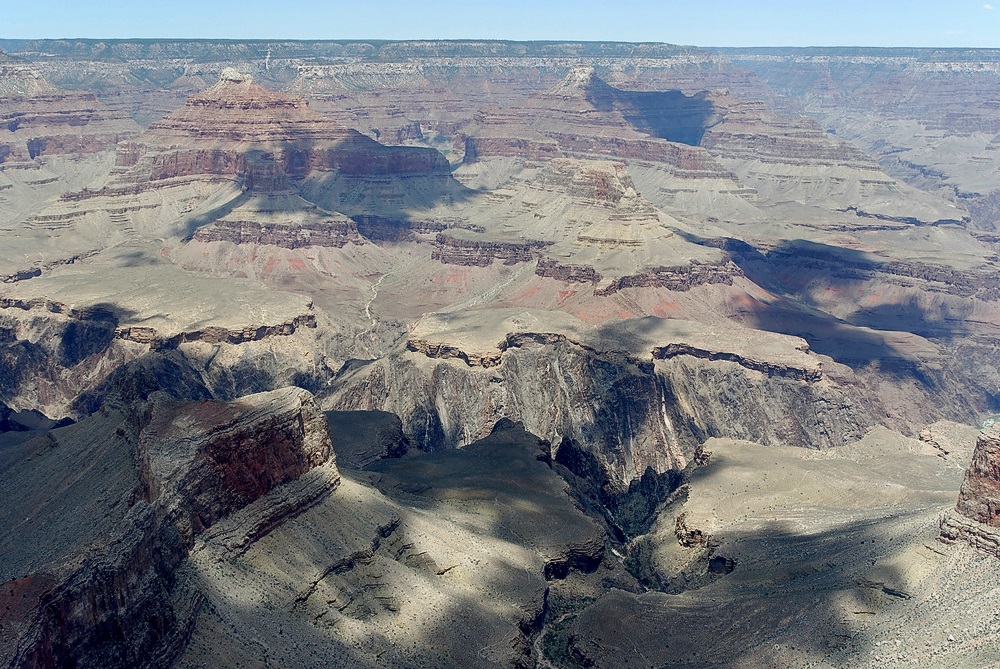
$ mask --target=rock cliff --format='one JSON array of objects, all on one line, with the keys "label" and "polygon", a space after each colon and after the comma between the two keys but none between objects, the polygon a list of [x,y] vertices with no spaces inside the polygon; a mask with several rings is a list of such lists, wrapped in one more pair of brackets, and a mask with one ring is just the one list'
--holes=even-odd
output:
[{"label": "rock cliff", "polygon": [[4,92],[0,101],[0,164],[19,161],[29,161],[42,156],[63,155],[83,155],[113,150],[118,142],[135,137],[140,131],[138,124],[122,112],[109,109],[91,93],[59,90],[27,64],[3,60],[0,64],[0,91]]},{"label": "rock cliff", "polygon": [[[858,380],[845,368],[826,361],[834,373],[827,375],[817,357],[793,350],[794,340],[716,341],[714,351],[682,342],[704,340],[705,334],[670,332],[669,322],[659,334],[653,318],[648,320],[635,350],[628,347],[625,327],[617,338],[610,332],[601,335],[559,327],[564,333],[521,329],[492,345],[472,343],[469,331],[441,332],[438,324],[414,331],[407,345],[409,351],[343,370],[330,404],[345,409],[380,409],[398,414],[417,447],[426,450],[463,445],[485,434],[500,417],[521,422],[554,444],[571,440],[593,455],[614,489],[623,491],[649,468],[658,473],[681,469],[693,458],[698,444],[710,436],[730,436],[765,443],[789,443],[816,448],[837,446],[859,437],[879,418],[850,398],[860,390]],[[468,316],[490,324],[486,315]],[[679,342],[663,345],[669,337]]]},{"label": "rock cliff", "polygon": [[1000,430],[994,425],[980,432],[977,440],[971,462],[966,470],[955,509],[940,519],[940,540],[947,543],[960,541],[1000,558],[1000,488]]},{"label": "rock cliff", "polygon": [[[156,122],[134,143],[124,145],[118,154],[117,165],[127,168],[143,164],[152,181],[192,175],[244,175],[250,171],[247,161],[250,151],[262,151],[288,175],[299,179],[314,171],[335,171],[354,176],[448,174],[448,163],[436,151],[419,148],[387,147],[356,131],[340,126],[312,111],[304,98],[269,91],[247,76],[230,69],[223,72],[218,83],[201,93],[191,96],[183,107]],[[210,141],[213,148],[200,148],[204,141]]]},{"label": "rock cliff", "polygon": [[956,508],[963,515],[978,522],[994,527],[1000,526],[1000,432],[995,428],[987,428],[978,438],[972,459],[963,482]]},{"label": "rock cliff", "polygon": [[[258,539],[288,515],[316,502],[316,495],[280,502],[281,497],[303,492],[282,486],[314,471],[324,473],[322,488],[327,495],[339,478],[330,458],[331,448],[324,421],[307,392],[291,388],[248,397],[235,402],[184,402],[156,396],[136,412],[128,397],[128,388],[122,385],[123,394],[99,414],[75,426],[24,444],[38,456],[5,471],[1,485],[9,491],[41,476],[60,480],[60,490],[38,490],[31,500],[7,507],[6,527],[22,526],[22,537],[8,539],[2,576],[7,588],[24,593],[15,609],[4,612],[0,647],[5,667],[169,666],[185,646],[203,599],[196,596],[171,597],[176,571],[201,534],[226,517],[258,500],[258,521],[244,526],[249,541]],[[107,483],[114,496],[104,498],[95,493],[97,482]],[[74,460],[87,463],[82,469],[73,469]]]},{"label": "rock cliff", "polygon": [[[936,514],[956,498],[963,429],[941,418],[972,423],[997,410],[1000,239],[986,222],[998,209],[994,53],[743,53],[736,66],[717,54],[685,47],[601,43],[85,41],[4,42],[26,60],[0,62],[0,418],[0,647],[14,666],[127,666],[476,667],[692,665],[851,666],[996,665],[995,558],[934,542]],[[990,455],[972,467],[957,510],[941,528],[995,553]],[[342,471],[328,457],[321,418],[301,389],[240,397],[291,385],[317,393]],[[105,151],[126,111],[151,126]]]},{"label": "rock cliff", "polygon": [[[279,378],[314,388],[324,383],[330,371],[317,366],[310,343],[317,329],[315,314],[309,312],[291,316],[283,322],[242,326],[217,322],[197,328],[156,327],[127,321],[127,310],[106,303],[78,309],[62,302],[37,298],[3,298],[0,302],[0,355],[4,361],[0,402],[15,410],[34,409],[53,419],[79,419],[96,410],[113,387],[116,379],[133,373],[136,367],[158,367],[164,359],[194,378],[206,394],[227,400],[282,384]],[[259,364],[249,365],[245,357],[260,355],[266,348],[276,364],[268,370]],[[308,367],[320,372],[316,378],[305,372]]]}]

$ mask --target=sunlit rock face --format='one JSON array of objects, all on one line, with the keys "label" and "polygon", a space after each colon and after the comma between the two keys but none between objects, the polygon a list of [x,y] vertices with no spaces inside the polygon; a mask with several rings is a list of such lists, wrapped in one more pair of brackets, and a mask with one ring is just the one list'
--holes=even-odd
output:
[{"label": "sunlit rock face", "polygon": [[217,84],[189,98],[183,107],[156,122],[134,143],[121,146],[116,163],[122,167],[132,167],[142,162],[153,181],[197,174],[236,175],[248,172],[247,162],[254,152],[262,152],[288,175],[301,178],[314,171],[335,171],[357,176],[447,173],[447,163],[434,151],[415,148],[388,148],[354,130],[343,127],[312,111],[304,98],[271,91],[255,83],[252,78],[229,68],[223,72]]},{"label": "sunlit rock face", "polygon": [[966,473],[956,508],[963,516],[992,527],[1000,527],[1000,429],[992,427],[984,431],[978,439],[971,463]]},{"label": "sunlit rock face", "polygon": [[115,149],[118,142],[135,137],[140,131],[139,126],[123,112],[110,110],[91,93],[59,90],[27,63],[15,61],[0,53],[0,164],[29,161],[42,156],[65,155],[75,156],[92,154]]},{"label": "sunlit rock face", "polygon": [[1000,487],[1000,428],[994,424],[979,433],[972,456],[959,492],[958,501],[953,511],[943,515],[940,521],[940,540],[947,543],[968,544],[987,554],[1000,558]]}]

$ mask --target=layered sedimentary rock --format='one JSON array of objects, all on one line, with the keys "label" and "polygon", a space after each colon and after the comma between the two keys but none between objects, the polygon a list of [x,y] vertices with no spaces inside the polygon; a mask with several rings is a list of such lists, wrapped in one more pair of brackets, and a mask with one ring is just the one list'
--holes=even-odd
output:
[{"label": "layered sedimentary rock", "polygon": [[[154,123],[111,153],[44,155],[0,165],[0,487],[9,500],[0,628],[83,665],[508,666],[670,664],[885,666],[897,662],[990,665],[996,572],[975,552],[933,543],[934,517],[954,498],[963,469],[946,421],[973,422],[994,409],[1000,294],[993,233],[971,235],[957,195],[952,203],[910,186],[941,185],[910,149],[889,175],[896,137],[875,152],[878,163],[713,53],[655,44],[50,42],[16,45],[59,85],[100,88],[97,97]],[[297,428],[320,429],[311,409],[272,424],[263,406],[221,402],[293,383],[318,393],[345,478]],[[47,566],[92,545],[70,584]],[[60,526],[52,505],[97,521]],[[13,96],[49,94],[26,75]],[[23,634],[8,619],[43,621]]]},{"label": "layered sedimentary rock", "polygon": [[[704,96],[689,97],[680,92],[633,92],[616,89],[597,77],[593,67],[574,67],[559,84],[518,104],[484,112],[461,131],[465,147],[464,164],[455,174],[470,186],[491,188],[490,209],[502,216],[500,229],[518,228],[535,238],[553,242],[542,254],[546,264],[589,266],[584,275],[601,278],[600,290],[622,277],[664,266],[663,257],[679,261],[702,260],[707,254],[681,238],[670,238],[673,231],[686,229],[691,215],[702,216],[687,205],[692,193],[714,202],[716,211],[751,211],[752,192],[702,148],[696,146],[707,124],[713,122],[714,109]],[[652,193],[636,179],[656,183]]]},{"label": "layered sedimentary rock", "polygon": [[[674,231],[683,229],[686,224],[651,204],[635,187],[628,164],[593,157],[587,158],[554,158],[536,165],[519,158],[499,186],[470,204],[473,221],[482,221],[482,231],[445,232],[439,235],[436,257],[448,263],[488,266],[494,258],[511,264],[538,259],[538,276],[556,278],[565,274],[593,283],[596,296],[609,294],[624,286],[657,286],[685,291],[689,286],[713,283],[730,283],[740,270],[725,261],[724,255],[712,249],[692,243]],[[503,165],[504,158],[483,159],[455,173],[470,183],[490,175],[494,165]],[[571,272],[549,270],[556,267],[575,267]],[[714,266],[718,271],[703,271]]]},{"label": "layered sedimentary rock", "polygon": [[0,163],[32,160],[41,156],[70,154],[79,156],[114,149],[118,142],[136,136],[141,128],[124,114],[109,110],[91,93],[61,91],[47,81],[27,64],[17,62],[0,55],[0,90],[3,94],[0,104]]},{"label": "layered sedimentary rock", "polygon": [[963,515],[978,522],[994,527],[1000,526],[1000,429],[989,428],[980,435],[973,453],[972,461],[966,473],[956,508]]},{"label": "layered sedimentary rock", "polygon": [[[574,616],[564,631],[553,625],[547,636],[555,647],[573,657],[573,666],[616,667],[673,665],[726,666],[735,662],[752,667],[819,664],[868,667],[922,664],[929,654],[935,664],[977,665],[994,661],[996,650],[979,643],[981,632],[953,625],[959,620],[995,629],[990,602],[997,574],[996,559],[935,542],[935,519],[962,478],[962,470],[915,440],[878,428],[858,443],[820,454],[723,439],[707,441],[701,466],[694,470],[684,491],[669,501],[648,533],[631,541],[623,553],[650,590],[641,594],[611,590]],[[957,581],[961,596],[942,597]]]},{"label": "layered sedimentary rock", "polygon": [[[771,53],[752,49],[721,50],[724,59],[752,71],[771,89],[765,94],[774,105],[811,115],[843,137],[853,141],[877,159],[885,171],[903,181],[950,199],[968,211],[976,227],[992,231],[997,223],[996,182],[999,167],[993,147],[999,124],[994,88],[998,70],[997,53],[992,50],[942,50],[893,49],[870,52],[860,49],[794,49]],[[877,72],[871,67],[877,59]]]},{"label": "layered sedimentary rock", "polygon": [[706,130],[700,144],[758,194],[758,203],[779,205],[789,199],[830,210],[851,213],[862,219],[914,224],[958,223],[968,219],[968,213],[962,208],[942,202],[889,176],[873,159],[848,142],[825,132],[813,119],[798,117],[778,117],[762,102],[748,102],[720,93],[710,97],[721,119]]},{"label": "layered sedimentary rock", "polygon": [[[317,500],[316,493],[294,500],[286,497],[306,490],[280,487],[315,470],[322,494],[328,494],[338,481],[335,465],[327,463],[331,448],[324,421],[306,391],[291,388],[248,397],[232,403],[178,401],[158,396],[145,406],[130,406],[128,390],[102,413],[82,423],[22,445],[36,456],[5,470],[1,485],[10,492],[42,477],[60,480],[60,489],[40,488],[21,504],[7,505],[7,527],[23,527],[19,537],[9,533],[1,579],[22,594],[17,607],[3,614],[2,651],[5,667],[47,666],[169,666],[184,647],[203,600],[199,596],[171,597],[174,573],[201,534],[221,520],[259,500],[256,521],[242,526],[251,541],[259,538],[288,515]],[[109,497],[95,495],[95,481],[101,481]]]},{"label": "layered sedimentary rock", "polygon": [[66,261],[88,250],[84,245],[61,249],[59,253],[38,255],[37,247],[45,241],[26,234],[22,224],[68,190],[78,189],[93,180],[104,178],[111,166],[111,157],[118,141],[135,137],[141,130],[125,113],[107,108],[91,92],[61,90],[52,85],[27,63],[15,61],[0,54],[0,197],[0,227],[5,233],[5,252],[0,259],[0,275],[7,280],[22,278],[52,262]]},{"label": "layered sedimentary rock", "polygon": [[[221,288],[208,276],[190,283],[193,277],[177,270],[166,271],[155,263],[144,263],[125,274],[101,267],[69,266],[66,270],[76,272],[73,281],[56,281],[67,290],[53,289],[44,277],[23,283],[24,292],[0,299],[0,353],[5,361],[2,403],[16,410],[32,408],[53,419],[78,419],[94,410],[110,389],[111,382],[128,365],[153,350],[175,357],[184,366],[190,360],[202,385],[218,397],[227,399],[292,383],[316,389],[331,372],[321,363],[313,344],[318,329],[315,312],[306,303],[284,293],[274,299],[249,286],[237,291],[232,283],[220,289],[228,296],[210,309],[204,297]],[[141,301],[150,297],[148,277],[159,276],[163,281],[154,312],[145,311]],[[249,362],[262,354],[272,365]],[[147,287],[146,298],[134,288],[139,284]],[[109,271],[115,280],[109,287]],[[44,293],[59,299],[44,298]]]},{"label": "layered sedimentary rock", "polygon": [[1000,487],[1000,430],[992,425],[980,433],[962,484],[955,510],[943,516],[940,522],[941,533],[940,539],[948,543],[961,541],[1000,558]]},{"label": "layered sedimentary rock", "polygon": [[[803,342],[791,338],[751,336],[749,332],[731,337],[711,333],[693,324],[646,319],[616,328],[592,329],[570,317],[552,320],[535,313],[513,311],[503,324],[487,313],[427,317],[411,334],[407,352],[349,370],[334,397],[337,406],[397,412],[418,448],[429,449],[465,444],[484,433],[501,417],[522,422],[555,444],[574,441],[595,458],[616,489],[624,490],[650,467],[656,474],[682,468],[693,458],[698,443],[711,436],[737,436],[765,443],[790,443],[818,448],[840,445],[861,436],[877,417],[849,398],[859,387],[849,370],[805,352]],[[508,333],[498,342],[488,340],[499,331]],[[704,349],[684,342],[700,342]]]},{"label": "layered sedimentary rock", "polygon": [[[342,484],[330,495],[243,550],[229,551],[207,539],[179,572],[180,588],[203,592],[208,602],[177,665],[254,663],[264,643],[271,661],[317,668],[332,663],[358,667],[399,666],[531,667],[538,661],[539,651],[532,643],[546,616],[550,592],[579,577],[635,591],[635,581],[617,564],[604,559],[605,531],[578,509],[566,494],[566,483],[546,462],[547,445],[514,424],[502,423],[483,440],[464,449],[429,454],[414,468],[414,460],[381,460],[365,472],[344,472]],[[232,601],[251,595],[247,609],[232,606]]]},{"label": "layered sedimentary rock", "polygon": [[[471,162],[485,158],[510,156],[530,160],[550,159],[562,156],[602,156],[662,163],[679,178],[729,180],[733,189],[739,189],[734,176],[723,168],[705,151],[697,148],[706,127],[712,123],[715,111],[705,96],[689,97],[678,91],[662,92],[628,92],[611,87],[598,77],[592,67],[573,68],[558,85],[524,103],[524,107],[481,113],[465,131],[466,161]],[[706,180],[705,185],[718,186]]]},{"label": "layered sedimentary rock", "polygon": [[[124,240],[178,238],[189,239],[197,229],[218,220],[220,225],[197,242],[227,240],[244,246],[266,244],[295,248],[306,246],[338,247],[359,239],[342,212],[369,213],[357,205],[357,195],[388,182],[404,192],[413,184],[428,190],[461,188],[450,181],[448,161],[431,148],[389,147],[310,110],[306,99],[267,90],[230,68],[215,86],[190,97],[186,104],[152,125],[138,137],[118,143],[114,172],[62,197],[28,219],[26,228],[37,240],[59,237],[62,248],[81,247],[91,253]],[[399,211],[385,193],[376,199],[386,203],[388,212]],[[263,223],[272,224],[273,234],[250,229]],[[258,198],[248,202],[241,192]]]},{"label": "layered sedimentary rock", "polygon": [[517,241],[491,241],[474,237],[466,238],[452,234],[439,233],[435,238],[437,247],[431,257],[448,264],[479,266],[488,266],[495,260],[499,260],[508,265],[512,265],[521,262],[529,262],[538,256],[538,250],[546,246],[545,242],[533,240]]},{"label": "layered sedimentary rock", "polygon": [[236,244],[272,245],[288,249],[316,246],[340,248],[348,244],[361,244],[365,241],[358,232],[356,223],[346,216],[325,211],[292,193],[258,195],[254,193],[252,197],[213,222],[197,229],[192,237],[194,241],[207,243],[224,241]]},{"label": "layered sedimentary rock", "polygon": [[[234,70],[226,70],[217,85],[189,98],[185,106],[152,125],[136,144],[126,144],[118,153],[117,164],[122,167],[133,167],[142,161],[148,165],[149,178],[156,180],[200,174],[237,175],[247,171],[246,162],[249,150],[263,151],[290,176],[300,178],[313,171],[336,171],[355,176],[393,175],[447,173],[447,163],[434,151],[413,148],[390,149],[355,131],[340,127],[310,110],[305,99],[269,91]],[[204,142],[211,142],[211,148],[199,147]]]}]

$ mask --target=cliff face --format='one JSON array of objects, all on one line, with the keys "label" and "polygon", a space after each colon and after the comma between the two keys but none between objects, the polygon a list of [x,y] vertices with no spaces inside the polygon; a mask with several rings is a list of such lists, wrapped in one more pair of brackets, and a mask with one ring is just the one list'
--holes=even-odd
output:
[{"label": "cliff face", "polygon": [[945,543],[963,542],[1000,559],[1000,487],[1000,428],[994,425],[980,432],[976,441],[971,462],[966,470],[954,511],[943,515],[939,520],[940,531],[939,540]]},{"label": "cliff face", "polygon": [[1,401],[14,409],[34,408],[52,418],[81,417],[72,405],[80,395],[97,386],[113,372],[138,356],[142,347],[117,338],[117,319],[113,311],[100,309],[76,310],[65,304],[43,300],[29,301],[4,298],[0,310],[0,353],[3,360],[0,370]]},{"label": "cliff face", "polygon": [[[971,84],[923,90],[912,78],[865,97],[817,120],[795,116],[753,73],[694,49],[656,45],[465,42],[66,42],[14,44],[60,84],[102,90],[68,95],[0,60],[0,431],[0,475],[0,664],[19,666],[198,666],[507,667],[692,663],[855,666],[907,657],[926,664],[923,633],[967,636],[937,645],[961,666],[989,666],[997,574],[980,569],[975,614],[946,608],[961,583],[964,603],[976,556],[959,578],[955,561],[928,546],[935,510],[953,501],[961,469],[906,435],[937,417],[970,422],[996,404],[1000,236],[966,231],[966,203],[983,219],[997,212],[995,185],[995,77],[952,63]],[[998,553],[995,448],[978,455],[944,533]],[[901,61],[881,51],[807,60],[823,106],[842,95],[835,83],[868,73],[876,84]],[[889,107],[922,109],[926,94],[949,108],[930,125],[880,127]],[[345,445],[334,466],[316,409],[299,389],[241,398],[290,384],[313,391]],[[137,137],[116,130],[125,109],[153,124]],[[938,568],[892,573],[919,553]],[[650,589],[690,590],[683,598],[641,591],[625,565]],[[883,143],[850,144],[844,125]],[[967,162],[957,182],[940,159]],[[843,602],[864,602],[845,623]],[[964,116],[962,90],[979,100]],[[118,134],[117,154],[98,150]],[[856,147],[877,148],[878,164]]]},{"label": "cliff face", "polygon": [[977,441],[972,460],[962,485],[956,509],[965,517],[992,527],[1000,527],[1000,431],[994,426],[981,433]]},{"label": "cliff face", "polygon": [[[122,113],[109,110],[90,93],[48,91],[25,97],[5,96],[0,102],[0,163],[32,160],[41,156],[64,155],[82,155],[114,150],[118,142],[135,137],[140,130],[137,124]],[[3,78],[10,75],[0,69],[0,87]]]},{"label": "cliff face", "polygon": [[189,548],[195,537],[220,519],[266,494],[275,486],[292,480],[326,461],[332,453],[324,417],[317,411],[310,395],[301,389],[287,389],[228,403],[205,401],[196,404],[156,397],[147,408],[148,423],[139,434],[140,483],[151,503],[169,499],[175,531]]},{"label": "cliff face", "polygon": [[496,259],[507,265],[531,261],[538,255],[538,251],[546,246],[545,242],[532,240],[504,242],[474,239],[465,239],[440,232],[436,237],[436,248],[432,253],[432,258],[449,264],[484,267],[488,266]]},{"label": "cliff face", "polygon": [[795,49],[767,53],[736,49],[723,51],[726,60],[752,72],[771,89],[761,96],[781,110],[807,114],[870,154],[886,173],[901,181],[951,200],[968,213],[975,227],[992,232],[999,220],[995,204],[998,193],[994,177],[999,164],[992,147],[1000,120],[995,102],[995,84],[998,68],[995,50],[928,50],[902,49],[877,52],[854,49]]},{"label": "cliff face", "polygon": [[268,225],[259,221],[250,220],[244,221],[228,220],[218,221],[195,232],[193,239],[200,242],[215,242],[222,241],[239,244],[271,245],[289,249],[317,246],[340,248],[350,243],[364,243],[353,223],[338,221],[301,225]]},{"label": "cliff face", "polygon": [[[241,526],[254,540],[279,523],[284,515],[302,507],[278,500],[292,489],[280,487],[320,467],[326,492],[337,484],[336,468],[329,461],[331,444],[324,422],[308,393],[299,389],[284,389],[231,402],[179,402],[157,396],[145,408],[145,419],[129,412],[127,392],[105,411],[72,428],[43,438],[59,446],[59,453],[46,446],[40,457],[7,470],[0,485],[6,488],[42,475],[64,479],[62,493],[44,492],[33,503],[35,524],[25,530],[33,539],[5,546],[4,587],[24,593],[17,607],[4,614],[0,651],[5,667],[84,667],[169,666],[185,645],[202,601],[196,595],[171,596],[175,570],[192,548],[195,539],[220,520],[258,500],[275,499],[258,505],[258,520]],[[94,476],[133,485],[131,494],[115,501],[93,495]],[[67,470],[60,458],[83,457],[100,467],[90,475]],[[94,513],[105,503],[104,521],[96,523],[81,514]],[[39,536],[53,532],[58,538]]]},{"label": "cliff face", "polygon": [[[167,387],[180,375],[190,379],[184,385],[201,388],[193,396],[229,399],[293,382],[316,389],[333,373],[321,365],[317,367],[313,340],[316,333],[316,316],[309,312],[280,323],[229,327],[214,325],[192,330],[162,332],[153,327],[121,323],[122,312],[109,304],[80,309],[53,300],[4,298],[0,303],[0,356],[4,360],[0,401],[13,410],[34,409],[53,419],[80,419],[98,408],[118,378],[144,368],[154,375],[164,375],[162,386]],[[247,360],[262,355],[274,361],[275,365],[248,364]],[[306,370],[318,371],[316,377]]]},{"label": "cliff face", "polygon": [[595,292],[595,294],[604,296],[627,288],[658,287],[674,291],[686,291],[696,286],[711,284],[720,284],[731,285],[735,277],[742,276],[742,271],[730,261],[714,262],[699,262],[695,261],[686,266],[672,267],[655,267],[637,274],[619,277],[606,286]]},{"label": "cliff face", "polygon": [[658,473],[685,467],[701,442],[714,435],[751,439],[761,443],[791,443],[820,449],[840,445],[862,436],[867,426],[877,423],[876,414],[850,399],[857,389],[852,383],[832,380],[816,370],[746,358],[742,355],[664,347],[643,359],[620,352],[600,352],[560,335],[522,334],[508,338],[507,345],[491,354],[463,351],[460,344],[451,346],[410,339],[411,352],[358,367],[345,376],[331,400],[340,408],[388,410],[400,416],[415,445],[426,450],[466,444],[487,432],[500,417],[523,422],[527,428],[556,444],[565,439],[575,442],[594,455],[616,487],[623,490],[649,467]]},{"label": "cliff face", "polygon": [[711,158],[711,154],[698,147],[707,126],[717,121],[712,104],[704,95],[689,97],[678,91],[657,92],[627,91],[612,87],[599,78],[592,67],[576,67],[571,70],[559,84],[543,94],[532,97],[523,106],[480,113],[463,133],[465,137],[465,161],[470,162],[484,158],[507,156],[536,161],[562,157],[597,156],[657,162],[674,171],[695,178],[712,177],[730,179],[735,178]]}]

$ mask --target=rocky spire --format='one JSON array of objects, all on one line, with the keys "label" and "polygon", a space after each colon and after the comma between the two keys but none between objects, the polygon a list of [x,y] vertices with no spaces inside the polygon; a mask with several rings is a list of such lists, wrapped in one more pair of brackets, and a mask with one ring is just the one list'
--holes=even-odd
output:
[{"label": "rocky spire", "polygon": [[555,86],[548,91],[548,95],[563,97],[580,97],[598,94],[605,94],[613,89],[596,74],[595,68],[591,65],[578,65],[573,67],[565,77]]},{"label": "rocky spire", "polygon": [[993,527],[1000,527],[1000,425],[994,425],[983,431],[979,436],[973,455],[972,462],[966,472],[965,479],[961,487],[958,502],[956,506],[957,511],[966,517]]}]

